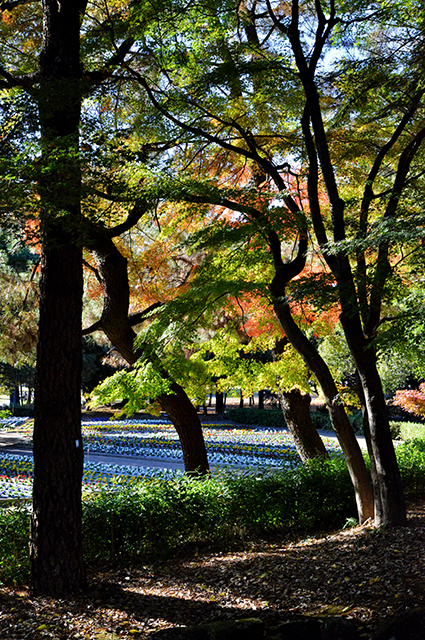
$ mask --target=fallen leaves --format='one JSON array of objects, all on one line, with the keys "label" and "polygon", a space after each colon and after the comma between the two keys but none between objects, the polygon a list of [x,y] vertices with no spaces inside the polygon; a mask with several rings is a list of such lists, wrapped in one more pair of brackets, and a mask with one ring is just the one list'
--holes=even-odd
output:
[{"label": "fallen leaves", "polygon": [[73,599],[32,598],[27,588],[0,589],[0,638],[16,640],[50,638],[57,640],[122,640],[130,638],[144,638],[160,628],[178,625],[193,625],[212,620],[254,615],[268,622],[288,618],[295,614],[345,616],[355,621],[368,637],[384,617],[425,604],[425,583],[423,575],[425,544],[425,505],[419,505],[409,511],[409,527],[386,530],[376,530],[370,527],[357,527],[330,535],[293,540],[275,538],[271,541],[252,542],[244,549],[227,553],[201,549],[181,550],[172,558],[161,563],[142,562],[118,569],[108,568],[92,572],[90,592]]}]

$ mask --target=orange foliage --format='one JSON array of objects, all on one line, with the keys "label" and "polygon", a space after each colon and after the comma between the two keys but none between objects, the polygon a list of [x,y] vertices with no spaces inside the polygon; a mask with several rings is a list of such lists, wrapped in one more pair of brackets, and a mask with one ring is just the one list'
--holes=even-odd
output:
[{"label": "orange foliage", "polygon": [[397,390],[392,403],[393,404],[412,414],[425,419],[425,383],[421,383],[419,386],[419,390]]}]

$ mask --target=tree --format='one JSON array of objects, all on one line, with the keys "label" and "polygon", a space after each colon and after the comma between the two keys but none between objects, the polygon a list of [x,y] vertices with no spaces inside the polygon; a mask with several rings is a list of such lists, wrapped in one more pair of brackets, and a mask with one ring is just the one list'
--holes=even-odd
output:
[{"label": "tree", "polygon": [[[187,148],[201,139],[221,151],[222,167],[228,157],[256,165],[251,190],[230,199],[229,191],[207,195],[195,190],[191,201],[208,201],[252,217],[268,238],[276,272],[271,288],[275,301],[275,309],[286,335],[307,361],[320,383],[348,460],[357,460],[351,476],[359,491],[363,486],[364,514],[371,514],[367,475],[355,447],[353,435],[339,404],[337,388],[327,367],[293,321],[288,301],[288,289],[295,292],[294,278],[304,269],[309,226],[301,198],[300,205],[288,193],[284,175],[291,165],[281,161],[286,151],[296,153],[305,164],[308,185],[306,200],[318,247],[335,282],[341,310],[341,322],[359,374],[377,473],[375,477],[375,518],[378,523],[397,524],[405,522],[404,498],[390,436],[388,420],[373,347],[374,329],[379,326],[383,295],[391,270],[389,237],[368,235],[376,216],[372,215],[371,203],[383,205],[383,221],[396,220],[403,190],[412,180],[413,162],[424,136],[420,123],[421,90],[412,94],[411,89],[418,80],[418,46],[412,51],[410,34],[402,28],[401,14],[410,10],[398,7],[395,20],[384,11],[374,14],[361,4],[351,13],[342,5],[338,16],[332,3],[327,17],[320,6],[299,8],[297,3],[276,13],[267,2],[262,11],[255,5],[224,13],[215,3],[210,3],[208,18],[196,14],[196,8],[180,20],[176,5],[168,5],[166,19],[172,16],[181,35],[174,48],[167,39],[168,50],[150,31],[150,53],[157,51],[155,76],[140,72],[136,57],[130,72],[156,108],[187,135]],[[338,83],[323,63],[325,53],[343,33],[346,39],[360,32],[366,37],[375,30],[382,31],[394,29],[407,55],[403,56],[404,72],[392,73],[393,50],[375,53],[372,46],[368,59],[358,65],[360,82],[354,109],[345,105],[342,88],[349,102],[353,96],[345,83]],[[356,173],[365,187],[357,223],[353,211],[345,207],[342,182],[336,180],[335,169],[341,144],[334,144],[335,130],[348,141],[346,122],[349,118],[367,122],[374,107],[377,115],[368,131],[378,144],[378,153],[371,153],[369,168]],[[281,240],[269,205],[253,207],[253,188],[266,199],[265,186],[274,184],[287,215],[299,232],[298,255],[285,264],[281,254]],[[377,248],[376,254],[366,252],[365,244],[357,253],[357,271],[352,270],[346,236],[350,229],[357,229],[352,237],[359,243],[371,240]],[[277,115],[278,106],[267,91],[274,82],[274,96],[284,87],[295,95]],[[381,194],[371,191],[371,185],[386,182],[381,179],[384,161],[395,167]],[[390,108],[385,108],[379,93],[384,76],[387,81]],[[358,97],[371,91],[378,97],[376,101],[368,100],[366,109],[360,111]],[[194,30],[199,26],[200,32],[209,31],[203,47],[195,44]],[[328,110],[333,89],[343,109]],[[343,78],[349,83],[356,61],[355,54]],[[160,82],[165,57],[169,61],[166,84]],[[371,80],[379,62],[384,60],[379,81]],[[256,85],[259,75],[251,71],[262,66],[262,84]],[[186,73],[174,74],[178,58]],[[409,19],[420,30],[420,23],[410,13]],[[327,224],[332,227],[332,242],[327,235]],[[233,175],[243,176],[241,163]],[[182,37],[185,43],[185,56],[181,56]],[[227,173],[227,184],[233,180]]]}]

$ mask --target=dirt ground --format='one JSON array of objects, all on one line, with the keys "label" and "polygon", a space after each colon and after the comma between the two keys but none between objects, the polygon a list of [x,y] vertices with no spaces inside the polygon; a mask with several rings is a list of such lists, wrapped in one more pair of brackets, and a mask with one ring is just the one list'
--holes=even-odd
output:
[{"label": "dirt ground", "polygon": [[217,552],[207,546],[185,548],[161,563],[145,560],[119,566],[89,567],[90,588],[86,593],[71,599],[33,598],[27,586],[0,589],[0,638],[17,640],[37,638],[103,640],[116,640],[131,638],[146,638],[157,629],[179,625],[188,626],[214,620],[252,616],[261,617],[267,624],[302,614],[315,616],[342,615],[354,621],[364,638],[369,638],[388,617],[425,604],[425,578],[423,571],[425,544],[425,503],[409,508],[409,524],[406,528],[376,529],[365,526],[344,530],[336,533],[298,539],[281,538],[253,543],[246,542],[241,549],[225,552]]}]

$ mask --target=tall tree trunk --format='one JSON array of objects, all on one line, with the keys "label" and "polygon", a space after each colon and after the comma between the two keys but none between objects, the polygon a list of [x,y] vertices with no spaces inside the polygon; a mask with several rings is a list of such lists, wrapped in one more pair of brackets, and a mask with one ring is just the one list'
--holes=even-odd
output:
[{"label": "tall tree trunk", "polygon": [[33,445],[34,469],[32,527],[30,548],[33,594],[61,596],[79,591],[87,585],[83,560],[81,495],[81,484],[83,469],[83,450],[81,434],[81,305],[83,285],[81,263],[81,250],[75,246],[61,247],[57,249],[46,250],[43,256],[40,289],[40,312]]},{"label": "tall tree trunk", "polygon": [[217,415],[223,415],[224,409],[224,393],[216,389],[215,396],[215,411]]},{"label": "tall tree trunk", "polygon": [[305,462],[316,457],[329,457],[323,442],[318,433],[312,421],[310,410],[310,406],[311,398],[309,394],[303,394],[299,390],[295,389],[291,391],[279,394],[279,399],[288,429],[292,436],[298,453],[302,461]]},{"label": "tall tree trunk", "polygon": [[359,521],[363,522],[374,517],[374,505],[372,485],[360,448],[343,406],[339,398],[339,394],[331,374],[326,364],[316,350],[296,324],[291,314],[290,309],[281,288],[284,284],[279,282],[278,274],[271,285],[272,291],[275,295],[274,309],[278,320],[285,334],[293,346],[303,358],[307,365],[314,374],[322,390],[326,403],[332,424],[337,436],[345,458],[355,492]]},{"label": "tall tree trunk", "polygon": [[258,395],[258,408],[260,409],[264,409],[264,390],[259,390]]},{"label": "tall tree trunk", "polygon": [[30,549],[34,594],[64,595],[84,589],[86,585],[82,540],[81,487],[83,467],[83,451],[81,433],[81,371],[82,367],[81,322],[83,284],[82,270],[80,198],[81,182],[78,157],[81,96],[80,83],[79,34],[81,4],[68,0],[43,0],[44,20],[43,47],[40,57],[41,76],[38,97],[42,153],[42,171],[39,182],[42,209],[41,220],[42,246],[39,334],[36,375],[34,436],[33,441],[34,464],[33,506]]},{"label": "tall tree trunk", "polygon": [[359,318],[352,315],[341,313],[341,323],[358,372],[364,396],[364,402],[367,412],[368,423],[370,434],[370,444],[374,462],[376,504],[375,505],[375,521],[377,525],[384,524],[394,526],[402,526],[406,524],[406,507],[403,487],[392,441],[387,408],[380,378],[376,364],[376,356],[374,348],[366,342]]},{"label": "tall tree trunk", "polygon": [[381,502],[381,496],[379,488],[379,484],[371,436],[367,408],[362,386],[358,372],[356,370],[356,390],[360,400],[363,425],[363,431],[367,446],[371,468],[371,473],[374,495],[375,514],[380,513],[382,509]]}]

